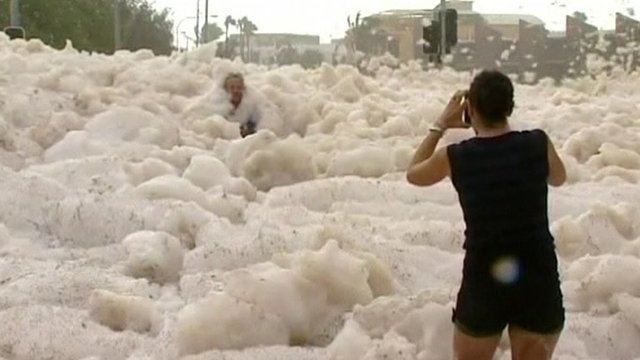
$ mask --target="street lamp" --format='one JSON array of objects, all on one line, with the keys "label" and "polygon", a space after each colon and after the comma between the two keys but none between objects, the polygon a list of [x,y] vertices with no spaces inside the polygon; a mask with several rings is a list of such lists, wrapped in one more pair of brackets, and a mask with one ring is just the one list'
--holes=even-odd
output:
[{"label": "street lamp", "polygon": [[8,35],[11,40],[20,38],[25,39],[26,37],[24,28],[21,26],[20,11],[20,0],[10,0],[10,26],[4,28],[3,30],[7,36]]},{"label": "street lamp", "polygon": [[198,47],[200,42],[200,0],[196,0],[197,4],[196,17],[197,17],[196,22],[196,45],[194,46]]},{"label": "street lamp", "polygon": [[440,63],[442,63],[446,54],[447,40],[446,28],[447,6],[446,0],[441,0],[440,18],[441,26],[441,34],[440,57]]},{"label": "street lamp", "polygon": [[[208,27],[209,9],[209,0],[205,0],[205,21],[203,34],[205,39],[206,42],[208,38]],[[200,31],[199,28],[198,31]]]},{"label": "street lamp", "polygon": [[25,30],[21,27],[20,10],[20,0],[10,0],[10,25],[2,30],[5,32],[5,33],[11,40],[19,38],[25,38]]},{"label": "street lamp", "polygon": [[11,0],[10,3],[10,23],[11,27],[20,27],[21,25],[20,12],[20,0]]},{"label": "street lamp", "polygon": [[122,35],[121,12],[121,0],[115,0],[114,3],[114,53],[122,48]]},{"label": "street lamp", "polygon": [[183,31],[181,33],[187,40],[186,50],[188,51],[189,49],[189,43],[192,42],[195,44],[196,40],[188,35],[187,32]]},{"label": "street lamp", "polygon": [[[180,49],[179,44],[179,40],[180,28],[183,22],[187,20],[194,20],[199,18],[195,16],[190,16],[182,19],[178,22],[175,32],[176,43],[176,47],[178,50]],[[217,15],[209,15],[208,18],[217,18]],[[201,29],[197,29],[198,33]]]}]

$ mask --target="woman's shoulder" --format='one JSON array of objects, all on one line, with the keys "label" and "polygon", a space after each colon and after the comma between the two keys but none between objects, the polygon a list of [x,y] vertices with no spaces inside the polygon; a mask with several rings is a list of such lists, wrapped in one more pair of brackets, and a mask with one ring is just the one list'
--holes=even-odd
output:
[{"label": "woman's shoulder", "polygon": [[539,137],[545,137],[546,139],[547,135],[546,133],[543,129],[539,128],[533,128],[531,129],[521,130],[517,132],[523,135]]},{"label": "woman's shoulder", "polygon": [[535,129],[530,129],[521,131],[522,134],[533,143],[537,144],[541,143],[546,145],[546,144],[548,140],[548,136],[546,132],[542,129],[540,128],[533,128]]}]

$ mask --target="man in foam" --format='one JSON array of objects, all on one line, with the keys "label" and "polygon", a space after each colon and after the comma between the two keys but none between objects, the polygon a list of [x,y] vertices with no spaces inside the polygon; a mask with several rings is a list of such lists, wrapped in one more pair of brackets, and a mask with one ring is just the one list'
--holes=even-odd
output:
[{"label": "man in foam", "polygon": [[245,84],[244,77],[239,73],[230,73],[224,80],[223,87],[227,94],[230,105],[228,109],[228,113],[223,115],[230,121],[240,123],[240,133],[243,138],[255,133],[258,125],[262,118],[262,112],[256,101],[247,95],[247,90]]}]

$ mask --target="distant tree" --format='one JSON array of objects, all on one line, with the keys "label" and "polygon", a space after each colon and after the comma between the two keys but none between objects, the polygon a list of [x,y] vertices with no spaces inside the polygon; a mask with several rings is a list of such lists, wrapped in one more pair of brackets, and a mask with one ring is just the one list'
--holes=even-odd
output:
[{"label": "distant tree", "polygon": [[[247,52],[252,55],[253,51],[253,50],[251,46],[251,40],[258,30],[258,28],[253,22],[249,21],[245,28],[245,43],[247,48]],[[252,57],[249,57],[248,61],[252,61]]]},{"label": "distant tree", "polygon": [[4,27],[11,25],[10,24],[10,1],[8,0],[0,0],[0,30],[5,28]]},{"label": "distant tree", "polygon": [[316,67],[320,66],[325,59],[323,54],[319,50],[306,49],[299,57],[299,63],[306,69],[316,68]]},{"label": "distant tree", "polygon": [[347,30],[346,37],[349,43],[357,50],[369,55],[381,55],[388,51],[389,35],[386,31],[381,28],[382,22],[379,18],[371,17],[361,18],[360,13],[357,13],[355,22],[351,22],[350,18],[348,18],[349,29]]},{"label": "distant tree", "polygon": [[229,16],[227,16],[224,23],[225,29],[225,57],[229,58],[231,53],[229,43],[229,27],[232,26],[237,26],[237,22],[233,17]]},{"label": "distant tree", "polygon": [[[167,9],[158,12],[152,4],[146,0],[126,0],[124,10],[124,16],[122,22],[123,26],[122,35],[123,36],[122,43],[124,49],[132,50],[147,49],[151,49],[157,54],[170,54],[172,50],[173,33],[172,35],[173,23],[169,18],[170,14]],[[112,32],[113,26],[105,27],[103,31]]]},{"label": "distant tree", "polygon": [[[72,41],[77,49],[95,52],[111,53],[114,49],[115,0],[93,0],[89,1],[69,0],[29,0],[20,2],[21,19],[28,38],[39,38],[45,43],[56,48],[64,47],[67,39]],[[173,24],[169,18],[169,10],[159,11],[146,0],[120,0],[120,11],[122,30],[122,48],[130,50],[150,49],[157,54],[169,54],[172,50],[172,32]],[[0,0],[0,26],[5,26],[9,24],[9,0]]]},{"label": "distant tree", "polygon": [[[200,31],[200,35],[201,43],[207,43],[211,42],[216,41],[226,33],[215,23],[210,23],[207,25],[207,30],[205,33],[205,26],[203,25]],[[204,36],[206,32],[206,37]]]},{"label": "distant tree", "polygon": [[256,25],[245,16],[242,19],[238,20],[236,25],[239,29],[241,41],[240,46],[241,57],[244,61],[248,61],[246,54],[250,54],[250,42],[251,36],[253,36],[258,29]]},{"label": "distant tree", "polygon": [[588,21],[588,17],[585,12],[577,11],[573,13],[573,17],[574,17],[582,21],[582,22],[586,22]]},{"label": "distant tree", "polygon": [[225,46],[218,46],[216,49],[216,51],[215,56],[219,58],[226,58],[226,51]]},{"label": "distant tree", "polygon": [[228,58],[232,58],[238,55],[239,51],[238,50],[240,45],[238,37],[230,37],[226,46],[226,48],[229,50],[225,50],[225,57]]},{"label": "distant tree", "polygon": [[287,44],[287,45],[280,47],[277,52],[276,57],[276,63],[280,66],[293,65],[291,64],[299,63],[300,59],[300,56],[296,48],[294,48],[291,44]]}]

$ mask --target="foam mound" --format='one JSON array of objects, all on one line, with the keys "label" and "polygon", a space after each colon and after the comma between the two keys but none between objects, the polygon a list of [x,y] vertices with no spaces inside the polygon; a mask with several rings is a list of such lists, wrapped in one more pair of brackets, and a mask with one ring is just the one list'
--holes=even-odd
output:
[{"label": "foam mound", "polygon": [[[387,55],[362,64],[369,76],[351,66],[326,64],[308,71],[298,66],[268,67],[215,58],[216,44],[205,45],[194,51],[157,57],[147,50],[121,51],[111,56],[76,51],[70,43],[62,50],[51,49],[38,39],[13,41],[0,32],[0,314],[0,359],[239,359],[401,359],[442,360],[451,358],[451,312],[462,276],[464,224],[456,193],[449,179],[427,189],[407,185],[404,173],[424,136],[454,91],[467,88],[473,73],[423,68],[418,62],[401,63]],[[640,100],[639,75],[614,67],[605,75],[606,61],[589,58],[590,77],[515,85],[517,107],[509,123],[515,130],[545,129],[566,165],[569,184],[549,190],[549,217],[557,248],[567,321],[556,352],[557,359],[640,359],[640,207]],[[251,97],[266,115],[256,134],[242,139],[237,124],[223,117],[229,106],[219,82],[232,70],[244,73]],[[473,137],[471,130],[448,130],[439,147]],[[508,340],[502,340],[496,359],[510,359]]]},{"label": "foam mound", "polygon": [[144,231],[131,234],[122,240],[123,245],[125,246],[129,255],[126,265],[127,271],[130,275],[136,278],[145,278],[153,282],[161,284],[177,281],[180,277],[180,273],[183,263],[183,251],[180,241],[176,238],[166,233]]},{"label": "foam mound", "polygon": [[91,318],[95,321],[115,331],[131,330],[140,333],[150,332],[155,321],[157,322],[158,314],[152,301],[146,298],[120,295],[102,290],[94,290],[89,299],[89,313]]},{"label": "foam mound", "polygon": [[[365,254],[352,254],[340,249],[336,241],[329,241],[323,248],[315,252],[307,251],[277,256],[274,261],[255,265],[243,269],[233,270],[222,275],[223,292],[215,292],[184,308],[178,316],[178,342],[182,353],[191,354],[213,349],[240,349],[261,345],[309,345],[327,343],[332,337],[333,327],[342,315],[358,304],[368,304],[376,297],[392,294],[398,289],[389,272],[375,257]],[[228,332],[231,327],[238,333]]]}]

